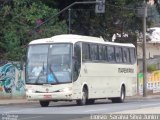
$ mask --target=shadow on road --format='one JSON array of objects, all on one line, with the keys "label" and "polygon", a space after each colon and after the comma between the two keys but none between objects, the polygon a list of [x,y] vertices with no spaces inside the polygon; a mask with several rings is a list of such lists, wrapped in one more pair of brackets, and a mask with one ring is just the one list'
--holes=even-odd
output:
[{"label": "shadow on road", "polygon": [[[77,105],[75,101],[71,101],[71,102],[51,102],[49,106],[47,107],[76,107],[80,105]],[[106,100],[108,101],[104,100],[103,101],[101,100],[97,100],[97,102],[96,100],[94,104],[83,105],[86,106],[90,106],[94,105],[95,107],[95,105],[106,104],[116,104],[111,102],[112,101]],[[54,104],[56,103],[56,105]],[[82,107],[82,106],[81,105],[81,107]]]}]

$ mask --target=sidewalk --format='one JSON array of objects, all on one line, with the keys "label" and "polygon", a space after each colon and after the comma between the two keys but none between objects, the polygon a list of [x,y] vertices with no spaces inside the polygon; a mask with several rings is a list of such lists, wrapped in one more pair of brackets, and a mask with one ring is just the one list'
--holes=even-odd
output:
[{"label": "sidewalk", "polygon": [[7,105],[20,104],[25,104],[38,103],[38,101],[28,101],[27,99],[21,98],[17,98],[19,99],[0,99],[0,105]]},{"label": "sidewalk", "polygon": [[[29,104],[38,103],[38,101],[28,101],[27,99],[23,98],[19,98],[17,99],[0,99],[0,105],[6,105],[21,104]],[[147,97],[139,96],[126,97],[126,100],[143,100],[156,99],[160,99],[160,95],[148,95]]]},{"label": "sidewalk", "polygon": [[139,95],[130,97],[126,97],[126,100],[141,100],[154,99],[158,99],[159,98],[160,100],[160,94],[155,95],[157,94],[154,95],[153,93],[152,95],[148,95],[145,97],[142,96],[144,95]]}]

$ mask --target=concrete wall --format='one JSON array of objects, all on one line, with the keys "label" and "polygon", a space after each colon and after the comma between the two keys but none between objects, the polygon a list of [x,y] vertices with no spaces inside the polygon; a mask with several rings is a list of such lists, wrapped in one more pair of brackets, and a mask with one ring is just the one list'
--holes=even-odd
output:
[{"label": "concrete wall", "polygon": [[[156,57],[158,57],[159,56],[160,58],[160,43],[146,43],[146,58],[149,59]],[[143,46],[142,43],[138,42],[140,43],[137,43],[137,55],[138,59],[142,59],[143,57],[143,49],[142,51]]]},{"label": "concrete wall", "polygon": [[20,70],[20,64],[18,63],[7,63],[5,64],[0,66],[0,98],[21,98],[25,97],[25,86],[24,71]]},{"label": "concrete wall", "polygon": [[[156,68],[158,70],[150,73],[148,71],[147,76],[147,91],[153,94],[160,93],[160,43],[146,43],[146,48],[147,68],[150,65],[156,65]],[[138,65],[138,93],[142,95],[143,93],[143,72],[142,74],[143,70],[143,61],[142,57],[143,59],[142,43],[137,43],[137,49]]]},{"label": "concrete wall", "polygon": [[[160,93],[160,70],[158,70],[147,74],[147,91],[153,94]],[[143,93],[143,73],[139,73],[138,76],[138,94],[142,95]]]},{"label": "concrete wall", "polygon": [[[159,70],[160,70],[160,57],[158,57],[156,58],[148,59],[146,60],[147,64],[147,66],[152,65],[156,65],[156,69]],[[137,72],[143,72],[143,59],[138,59],[138,69],[139,71]]]}]

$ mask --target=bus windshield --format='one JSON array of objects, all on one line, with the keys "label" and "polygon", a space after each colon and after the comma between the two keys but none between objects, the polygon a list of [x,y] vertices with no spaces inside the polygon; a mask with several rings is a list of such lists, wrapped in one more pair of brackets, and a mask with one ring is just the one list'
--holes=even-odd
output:
[{"label": "bus windshield", "polygon": [[26,83],[29,84],[55,84],[68,83],[72,81],[71,78],[71,49],[72,46],[73,45],[65,43],[67,44],[56,44],[38,45],[30,45],[28,51],[28,56],[26,68]]}]

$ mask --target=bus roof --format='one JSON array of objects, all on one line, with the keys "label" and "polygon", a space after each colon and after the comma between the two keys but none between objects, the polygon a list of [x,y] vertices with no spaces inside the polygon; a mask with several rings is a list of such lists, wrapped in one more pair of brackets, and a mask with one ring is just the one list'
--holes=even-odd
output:
[{"label": "bus roof", "polygon": [[57,35],[50,38],[46,38],[34,40],[29,43],[29,45],[34,44],[41,44],[56,43],[75,43],[79,41],[85,42],[98,43],[104,44],[115,45],[125,46],[134,47],[134,45],[129,43],[119,43],[104,41],[104,39],[102,38],[87,36],[78,35],[70,34],[64,34],[62,35]]}]

